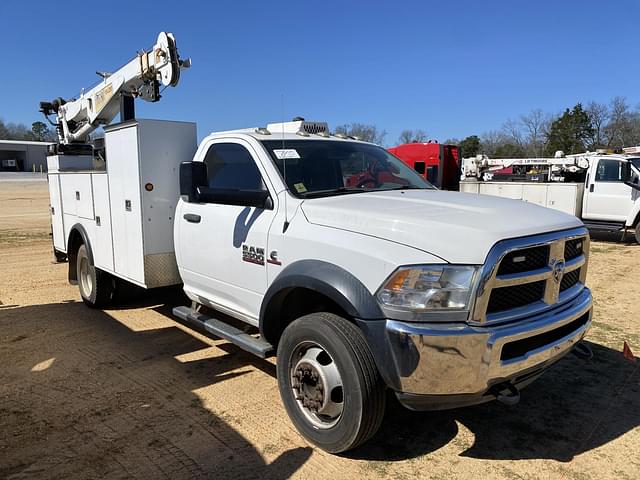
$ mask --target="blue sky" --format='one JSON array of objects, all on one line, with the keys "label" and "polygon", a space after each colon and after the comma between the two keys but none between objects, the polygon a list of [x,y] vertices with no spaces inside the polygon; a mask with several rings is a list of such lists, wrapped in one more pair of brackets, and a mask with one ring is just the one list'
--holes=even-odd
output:
[{"label": "blue sky", "polygon": [[39,119],[38,102],[60,96],[68,98],[96,82],[95,70],[113,70],[133,56],[137,50],[153,45],[159,30],[174,32],[181,55],[193,58],[193,68],[183,73],[179,87],[166,90],[162,100],[155,104],[136,102],[139,117],[197,121],[199,138],[214,130],[257,126],[282,119],[282,97],[286,119],[299,115],[311,120],[328,121],[331,127],[350,122],[371,123],[387,131],[386,144],[394,144],[401,130],[408,128],[426,130],[431,138],[442,140],[498,129],[504,121],[536,108],[557,112],[580,101],[608,101],[616,95],[625,96],[633,106],[640,102],[640,42],[637,35],[640,1],[486,1],[412,2],[392,1],[294,2],[242,1],[201,2],[197,1],[63,2],[40,1],[0,3],[0,16],[4,42],[0,71],[0,119],[28,124]]}]

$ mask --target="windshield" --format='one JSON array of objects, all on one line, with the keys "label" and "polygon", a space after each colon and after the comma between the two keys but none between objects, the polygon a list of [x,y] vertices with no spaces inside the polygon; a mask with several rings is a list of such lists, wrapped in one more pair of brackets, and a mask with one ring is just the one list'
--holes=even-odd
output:
[{"label": "windshield", "polygon": [[635,168],[636,170],[640,171],[640,158],[633,158],[629,160]]},{"label": "windshield", "polygon": [[365,143],[325,140],[288,140],[284,142],[280,140],[271,140],[261,142],[271,156],[291,192],[300,197],[323,196],[370,191],[379,191],[399,189],[434,189],[432,185],[407,166],[403,162],[380,147]]}]

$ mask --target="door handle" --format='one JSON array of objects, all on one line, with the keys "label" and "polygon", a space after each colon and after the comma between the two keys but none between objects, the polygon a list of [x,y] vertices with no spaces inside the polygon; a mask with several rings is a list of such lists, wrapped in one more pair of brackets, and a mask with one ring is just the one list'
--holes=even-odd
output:
[{"label": "door handle", "polygon": [[200,223],[201,220],[201,216],[196,214],[186,213],[188,214],[184,214],[183,218],[187,221],[191,223]]},{"label": "door handle", "polygon": [[589,192],[593,192],[594,190],[594,184],[592,183],[591,185],[590,183]]}]

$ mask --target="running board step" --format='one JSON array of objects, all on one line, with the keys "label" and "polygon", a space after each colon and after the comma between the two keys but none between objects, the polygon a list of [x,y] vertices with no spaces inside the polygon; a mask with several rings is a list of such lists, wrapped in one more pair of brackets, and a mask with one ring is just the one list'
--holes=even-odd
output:
[{"label": "running board step", "polygon": [[583,221],[584,225],[589,229],[593,230],[606,231],[618,231],[622,230],[625,226],[624,222],[617,223],[613,222],[592,222],[588,221]]},{"label": "running board step", "polygon": [[173,308],[173,315],[183,320],[205,329],[209,333],[229,341],[242,349],[260,357],[265,358],[274,352],[274,347],[263,339],[251,335],[229,324],[224,322],[197,312],[186,306],[182,306]]}]

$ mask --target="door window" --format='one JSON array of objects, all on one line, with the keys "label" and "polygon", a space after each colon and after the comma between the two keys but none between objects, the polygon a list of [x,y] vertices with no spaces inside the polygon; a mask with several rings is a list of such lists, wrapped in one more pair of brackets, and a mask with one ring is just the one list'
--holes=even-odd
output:
[{"label": "door window", "polygon": [[622,162],[611,159],[601,159],[598,163],[595,178],[596,181],[605,182],[620,182],[624,180],[624,171]]},{"label": "door window", "polygon": [[253,158],[247,149],[241,145],[233,143],[217,143],[210,146],[203,162],[207,165],[208,185],[211,188],[243,190],[266,190],[259,170]]}]

